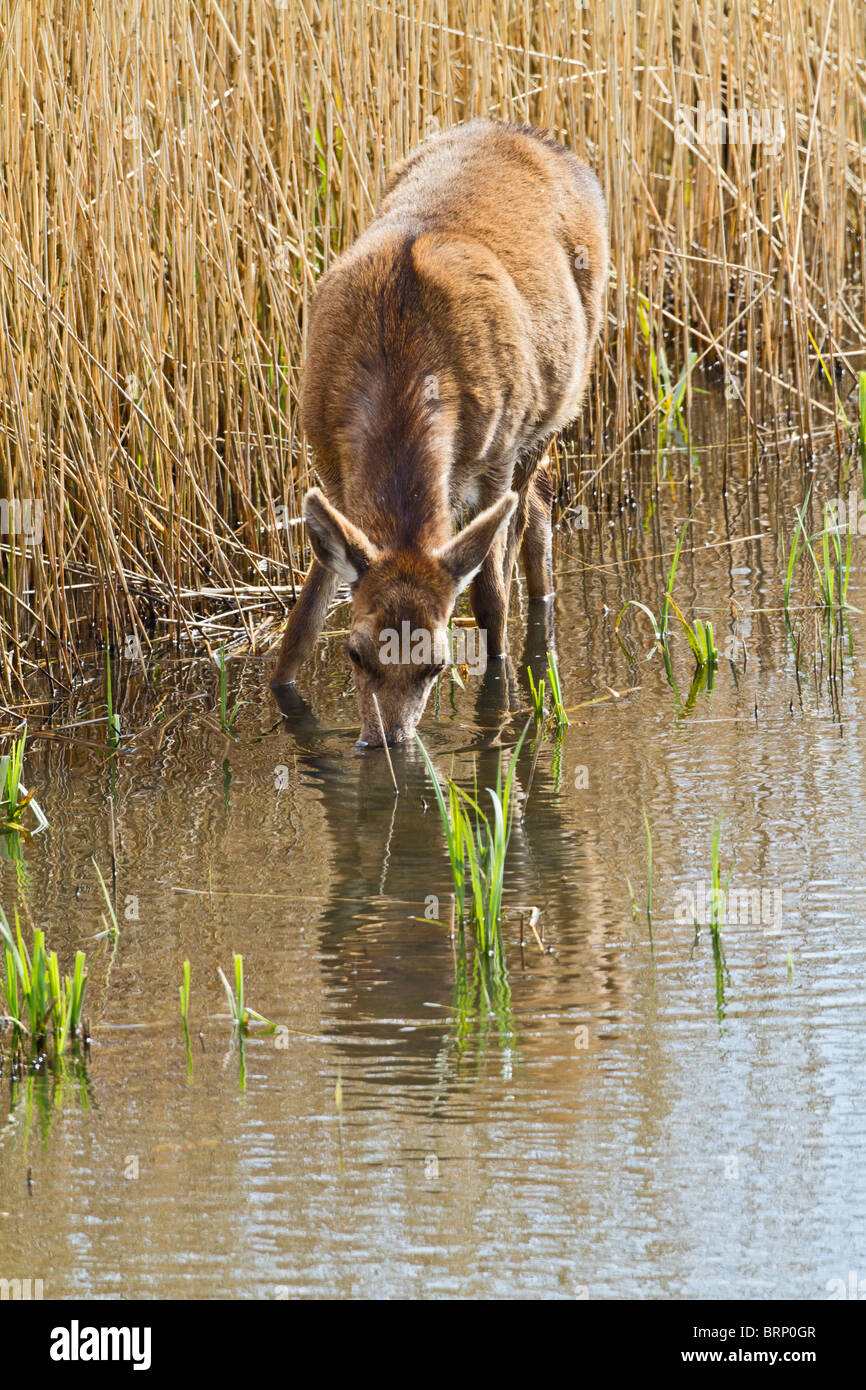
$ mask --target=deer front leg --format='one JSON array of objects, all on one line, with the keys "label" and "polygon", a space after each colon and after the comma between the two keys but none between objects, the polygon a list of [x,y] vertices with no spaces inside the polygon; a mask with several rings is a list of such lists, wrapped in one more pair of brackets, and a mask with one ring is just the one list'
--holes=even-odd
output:
[{"label": "deer front leg", "polygon": [[527,491],[528,500],[526,525],[522,545],[522,556],[527,579],[528,595],[531,600],[552,599],[554,590],[551,517],[553,494],[553,484],[548,468],[542,467],[533,475]]},{"label": "deer front leg", "polygon": [[299,596],[290,614],[270,684],[273,691],[292,682],[303,663],[312,652],[322,628],[328,608],[335,594],[338,581],[335,575],[314,559],[307,574]]},{"label": "deer front leg", "polygon": [[[498,534],[472,584],[471,603],[478,627],[485,631],[488,656],[495,659],[503,658],[507,652],[507,620],[511,585],[515,560],[521,544],[527,516],[527,497],[525,492],[518,495],[518,501],[507,528]],[[488,499],[483,499],[483,506],[489,505]]]},{"label": "deer front leg", "polygon": [[502,658],[506,653],[507,641],[506,635],[508,596],[506,591],[503,572],[507,538],[497,536],[471,586],[471,604],[478,628],[486,634],[487,654],[492,659]]},{"label": "deer front leg", "polygon": [[526,497],[520,497],[508,527],[498,534],[472,584],[471,603],[478,627],[486,632],[487,653],[492,658],[503,658],[507,652],[507,624],[510,590],[515,559],[519,550],[526,518]]},{"label": "deer front leg", "polygon": [[516,559],[521,548],[527,523],[529,504],[529,490],[525,489],[519,496],[519,501],[509,525],[503,559],[503,577],[506,599],[506,611],[509,605],[510,593]]}]

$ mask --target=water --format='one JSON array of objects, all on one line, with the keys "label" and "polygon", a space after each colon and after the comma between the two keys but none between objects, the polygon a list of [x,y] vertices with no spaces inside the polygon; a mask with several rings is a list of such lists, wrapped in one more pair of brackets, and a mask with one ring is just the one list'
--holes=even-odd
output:
[{"label": "water", "polygon": [[[506,890],[508,987],[480,1012],[447,926],[449,882],[442,832],[419,754],[396,749],[397,800],[382,752],[361,752],[343,637],[329,637],[299,686],[309,704],[282,720],[264,690],[269,657],[230,662],[230,689],[246,700],[230,743],[212,726],[216,681],[206,663],[161,659],[148,687],[130,662],[115,671],[124,748],[110,760],[103,723],[30,744],[26,771],[52,826],[2,872],[3,905],[26,907],[68,964],[77,944],[88,949],[92,1049],[83,1072],[3,1082],[9,1117],[0,1129],[0,1275],[44,1280],[45,1297],[497,1296],[827,1298],[829,1281],[866,1277],[864,986],[863,616],[851,613],[854,653],[834,691],[813,665],[813,614],[794,614],[803,636],[800,685],[779,604],[788,553],[777,539],[809,485],[795,459],[767,459],[749,482],[741,450],[728,450],[725,499],[716,422],[708,416],[690,494],[683,459],[671,458],[656,517],[643,529],[650,493],[614,527],[558,533],[557,629],[560,673],[573,721],[558,751],[551,739],[519,759],[521,814],[511,845]],[[511,749],[524,720],[509,715],[502,674],[442,693],[421,726],[430,755],[465,786],[492,784],[500,745]],[[685,616],[712,617],[719,643],[736,638],[711,690],[688,695],[692,665],[684,636],[674,637],[676,693],[667,682],[645,617],[626,616],[638,664],[630,668],[613,634],[617,614],[630,595],[658,611],[673,533],[691,510],[699,554],[682,557],[674,594]],[[689,908],[710,885],[712,829],[722,814],[721,861],[734,886],[760,894],[722,933],[728,969],[718,982],[708,926],[696,936]],[[247,1003],[289,1031],[246,1040],[241,1058],[216,970],[244,954]],[[110,879],[113,795],[120,944],[93,941],[103,907],[91,855]],[[515,594],[512,646],[544,648],[544,625]],[[55,727],[92,715],[104,692],[99,675],[55,714]],[[184,1050],[177,991],[185,958],[192,966],[191,1055]],[[654,838],[652,941],[644,909],[648,876],[643,808]],[[862,540],[853,542],[850,602],[864,606]],[[806,563],[798,569],[793,602],[813,601]],[[836,495],[832,463],[815,480],[815,495]],[[528,928],[517,909],[538,907],[542,947]],[[526,687],[514,687],[512,704],[529,706]]]}]

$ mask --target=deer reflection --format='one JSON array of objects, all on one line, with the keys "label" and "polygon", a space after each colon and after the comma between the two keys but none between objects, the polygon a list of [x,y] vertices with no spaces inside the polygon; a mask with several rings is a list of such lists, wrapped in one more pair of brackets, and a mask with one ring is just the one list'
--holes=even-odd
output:
[{"label": "deer reflection", "polygon": [[[506,866],[505,903],[513,908],[504,926],[504,956],[476,964],[470,932],[463,942],[449,933],[451,883],[441,823],[421,753],[413,744],[389,750],[400,795],[395,796],[388,760],[382,750],[324,753],[318,721],[294,689],[283,704],[286,734],[294,741],[297,764],[320,786],[326,836],[321,851],[329,860],[330,898],[319,921],[326,988],[339,1005],[340,1031],[363,1036],[383,1067],[393,1058],[395,1034],[419,1081],[429,1081],[439,1069],[425,1070],[447,1047],[465,1056],[484,1031],[475,1026],[483,1016],[487,1038],[507,1050],[520,1045],[520,1014],[554,1010],[566,1020],[609,1011],[628,990],[629,973],[617,946],[608,946],[612,926],[604,902],[604,878],[594,841],[567,779],[579,752],[561,748],[563,794],[555,791],[555,744],[548,739],[532,748],[530,730],[514,774],[515,813]],[[530,604],[524,655],[517,669],[508,658],[489,665],[475,696],[474,720],[459,747],[445,747],[435,724],[421,733],[435,766],[490,806],[484,788],[495,787],[500,758],[506,764],[529,712],[528,666],[542,673],[552,646],[551,604]],[[543,947],[525,930],[522,947],[516,905],[539,908],[539,931],[546,930]],[[387,1036],[380,1046],[378,1026],[386,1024]]]}]

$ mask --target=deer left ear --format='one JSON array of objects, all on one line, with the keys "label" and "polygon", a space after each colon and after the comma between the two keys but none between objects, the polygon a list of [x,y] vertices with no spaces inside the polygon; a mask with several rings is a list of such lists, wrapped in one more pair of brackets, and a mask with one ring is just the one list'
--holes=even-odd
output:
[{"label": "deer left ear", "polygon": [[509,490],[495,503],[477,516],[452,539],[439,549],[436,556],[451,574],[458,593],[465,588],[480,568],[491,547],[499,534],[511,519],[518,502],[517,494]]}]

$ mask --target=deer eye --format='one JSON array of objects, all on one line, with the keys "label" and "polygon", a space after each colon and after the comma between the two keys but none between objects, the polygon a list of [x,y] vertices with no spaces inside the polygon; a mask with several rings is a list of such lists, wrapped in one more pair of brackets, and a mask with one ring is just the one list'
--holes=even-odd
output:
[{"label": "deer eye", "polygon": [[349,645],[348,654],[353,664],[359,668],[363,666],[362,658],[357,648]]}]

